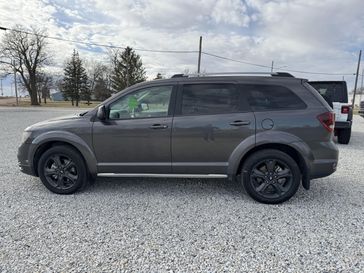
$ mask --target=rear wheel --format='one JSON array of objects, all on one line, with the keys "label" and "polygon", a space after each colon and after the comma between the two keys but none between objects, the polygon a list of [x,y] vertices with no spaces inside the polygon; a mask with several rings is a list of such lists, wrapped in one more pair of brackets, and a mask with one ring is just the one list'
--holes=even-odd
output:
[{"label": "rear wheel", "polygon": [[77,151],[70,147],[65,145],[55,146],[46,151],[40,158],[38,166],[38,173],[43,184],[52,192],[60,194],[69,194],[73,193],[79,189],[87,182],[87,170],[83,158]]},{"label": "rear wheel", "polygon": [[339,129],[337,132],[338,139],[338,143],[343,144],[348,144],[350,140],[351,136],[351,128],[347,128],[343,129]]},{"label": "rear wheel", "polygon": [[254,199],[259,202],[270,204],[274,204],[281,203],[288,200],[295,194],[299,187],[301,176],[300,170],[294,159],[285,153],[278,150],[273,150],[261,150],[251,155],[244,163],[242,170],[242,183],[247,193]]}]

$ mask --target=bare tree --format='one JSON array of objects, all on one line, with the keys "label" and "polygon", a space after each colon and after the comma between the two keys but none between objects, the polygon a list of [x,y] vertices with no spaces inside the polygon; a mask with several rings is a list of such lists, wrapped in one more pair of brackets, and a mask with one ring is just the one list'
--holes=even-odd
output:
[{"label": "bare tree", "polygon": [[86,62],[86,64],[85,65],[88,76],[89,79],[91,92],[93,92],[95,87],[96,83],[99,79],[107,77],[108,74],[109,76],[110,70],[106,65],[105,65],[100,62],[93,60]]},{"label": "bare tree", "polygon": [[31,100],[31,105],[39,105],[37,94],[38,94],[37,75],[42,67],[49,63],[49,56],[46,51],[46,44],[44,31],[33,28],[31,33],[26,31],[20,26],[16,26],[14,30],[6,32],[0,44],[0,64],[5,71],[10,71],[15,69],[17,73],[19,73],[22,83],[26,88],[29,93]]},{"label": "bare tree", "polygon": [[53,80],[52,76],[44,73],[38,73],[37,76],[37,85],[38,97],[39,105],[41,102],[42,97],[43,99],[43,101],[46,105],[47,101],[47,97],[48,99],[50,96],[50,89],[52,88],[53,84]]},{"label": "bare tree", "polygon": [[91,92],[92,95],[94,99],[102,101],[111,96],[110,81],[111,69],[106,65],[94,60],[93,60],[86,62],[86,68],[90,84],[89,84]]}]

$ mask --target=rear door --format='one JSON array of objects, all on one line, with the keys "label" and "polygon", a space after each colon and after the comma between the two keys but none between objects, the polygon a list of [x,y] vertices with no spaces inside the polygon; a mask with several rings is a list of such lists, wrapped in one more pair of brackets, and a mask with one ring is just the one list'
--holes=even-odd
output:
[{"label": "rear door", "polygon": [[231,154],[238,145],[245,139],[255,134],[255,118],[234,82],[194,83],[190,83],[180,85],[177,98],[176,113],[173,121],[172,136],[172,172],[182,174],[227,174],[228,160]]}]

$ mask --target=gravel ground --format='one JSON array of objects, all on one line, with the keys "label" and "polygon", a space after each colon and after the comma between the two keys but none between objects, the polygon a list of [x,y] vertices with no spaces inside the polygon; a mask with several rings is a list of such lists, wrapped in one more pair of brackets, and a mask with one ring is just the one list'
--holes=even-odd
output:
[{"label": "gravel ground", "polygon": [[351,145],[339,145],[340,159],[338,171],[330,177],[314,180],[310,191],[301,190],[289,201],[280,205],[266,205],[257,203],[241,193],[238,185],[224,180],[172,179],[98,179],[94,185],[83,192],[67,196],[55,195],[46,190],[38,178],[25,175],[18,170],[16,155],[23,129],[32,123],[56,116],[70,114],[69,110],[52,109],[10,108],[0,108],[0,207],[0,272],[244,272],[364,272],[364,201],[364,170],[363,166],[364,150],[364,119],[355,116]]}]

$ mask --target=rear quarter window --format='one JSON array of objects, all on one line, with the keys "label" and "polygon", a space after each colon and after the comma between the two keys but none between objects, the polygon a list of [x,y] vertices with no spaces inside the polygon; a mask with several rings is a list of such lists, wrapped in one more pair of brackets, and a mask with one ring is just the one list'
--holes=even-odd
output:
[{"label": "rear quarter window", "polygon": [[253,111],[261,111],[284,110],[291,110],[304,109],[308,106],[292,91],[286,87],[277,85],[241,85],[242,91],[246,94],[248,102],[250,106]]}]

